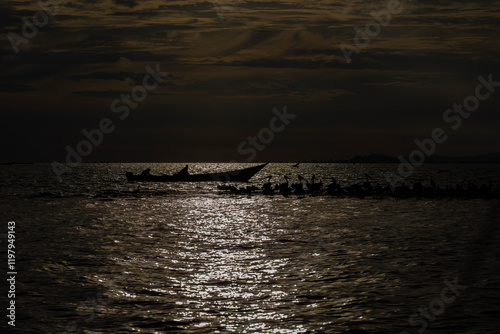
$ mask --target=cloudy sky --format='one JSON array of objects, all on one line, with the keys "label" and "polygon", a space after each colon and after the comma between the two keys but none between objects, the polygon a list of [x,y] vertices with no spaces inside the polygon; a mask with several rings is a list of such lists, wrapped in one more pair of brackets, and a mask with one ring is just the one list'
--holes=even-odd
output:
[{"label": "cloudy sky", "polygon": [[[115,127],[84,161],[211,161],[246,160],[247,156],[237,153],[239,144],[269,125],[275,108],[297,115],[257,156],[258,161],[295,161],[305,159],[344,158],[372,153],[407,154],[415,148],[414,140],[428,138],[433,129],[440,127],[449,135],[448,141],[437,146],[436,154],[460,156],[500,151],[499,116],[500,90],[481,103],[479,108],[454,131],[443,119],[443,112],[475,92],[479,76],[493,75],[500,83],[500,1],[474,1],[406,0],[401,2],[402,12],[392,15],[390,24],[384,27],[348,63],[340,47],[341,43],[354,45],[355,27],[361,28],[374,19],[370,13],[387,9],[387,1],[333,0],[228,1],[92,0],[60,0],[56,14],[33,36],[17,42],[11,36],[23,37],[23,27],[41,7],[37,1],[2,0],[0,7],[0,108],[2,115],[2,161],[64,161],[66,146],[75,147],[84,137],[81,131],[96,128],[103,117],[111,119]],[[171,74],[122,120],[111,108],[113,101],[142,83],[149,66]],[[18,45],[18,52],[14,52],[13,43]]]}]

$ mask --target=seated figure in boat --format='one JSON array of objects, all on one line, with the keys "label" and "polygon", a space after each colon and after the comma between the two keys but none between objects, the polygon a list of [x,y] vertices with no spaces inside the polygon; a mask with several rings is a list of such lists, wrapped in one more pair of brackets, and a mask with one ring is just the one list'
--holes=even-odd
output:
[{"label": "seated figure in boat", "polygon": [[149,168],[148,168],[142,172],[141,175],[142,176],[148,176],[150,173],[151,169]]}]

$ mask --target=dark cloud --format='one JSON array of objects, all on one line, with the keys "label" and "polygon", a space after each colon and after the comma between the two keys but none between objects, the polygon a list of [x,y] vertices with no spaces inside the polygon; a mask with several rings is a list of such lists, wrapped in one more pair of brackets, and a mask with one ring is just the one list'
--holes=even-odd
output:
[{"label": "dark cloud", "polygon": [[130,72],[96,72],[88,74],[73,75],[67,76],[64,78],[75,80],[124,80],[135,76],[134,72],[128,71]]},{"label": "dark cloud", "polygon": [[113,0],[113,1],[115,4],[131,8],[138,6],[138,2],[135,0]]},{"label": "dark cloud", "polygon": [[76,94],[81,95],[87,97],[106,98],[112,99],[119,98],[121,94],[125,93],[122,91],[113,91],[109,90],[111,91],[77,91]]},{"label": "dark cloud", "polygon": [[19,24],[18,17],[13,13],[12,9],[4,4],[0,4],[0,29],[13,26]]},{"label": "dark cloud", "polygon": [[[385,9],[387,1],[346,0],[234,2],[219,0],[225,18],[222,23],[212,1],[190,0],[179,2],[124,0],[103,1],[91,0],[69,2],[15,55],[6,36],[11,31],[21,34],[22,17],[30,18],[40,9],[37,3],[6,0],[0,6],[1,63],[0,68],[0,96],[2,107],[17,121],[28,120],[22,136],[10,129],[2,135],[12,135],[19,143],[31,133],[40,138],[37,142],[51,156],[64,153],[64,146],[79,138],[81,129],[93,127],[102,117],[112,117],[110,102],[140,83],[146,73],[145,67],[158,64],[172,75],[147,96],[110,137],[107,153],[116,154],[116,160],[132,159],[147,151],[149,156],[161,156],[162,145],[168,146],[170,158],[189,157],[196,159],[203,146],[215,160],[223,160],[235,152],[238,143],[268,124],[272,108],[287,105],[290,111],[299,114],[300,119],[278,136],[268,149],[281,159],[295,159],[292,148],[296,147],[298,154],[314,154],[325,158],[375,149],[381,153],[410,148],[415,138],[422,138],[432,129],[442,124],[442,112],[474,92],[478,76],[491,74],[500,82],[500,44],[496,37],[500,31],[497,21],[500,8],[498,2],[470,1],[403,1],[404,12],[393,16],[391,22],[347,63],[340,48],[342,42],[354,45],[355,27],[362,28],[373,19],[370,12]],[[463,132],[458,131],[442,149],[456,153],[466,140],[470,149],[479,151],[485,138],[497,138],[489,132],[500,123],[495,109],[500,98],[495,95],[483,103],[480,110],[468,119]],[[40,152],[20,143],[25,154],[39,157]],[[39,128],[40,124],[51,131],[53,138],[48,140]],[[182,146],[182,155],[174,148]],[[286,148],[283,152],[272,147]]]},{"label": "dark cloud", "polygon": [[0,83],[0,92],[25,92],[38,90],[33,87],[25,85],[12,83]]},{"label": "dark cloud", "polygon": [[[130,90],[126,91],[125,90],[121,91],[117,91],[110,90],[106,91],[79,91],[75,92],[75,94],[87,97],[103,98],[110,99],[110,102],[121,97],[122,94],[130,94]],[[148,92],[148,95],[158,95],[153,92]]]}]

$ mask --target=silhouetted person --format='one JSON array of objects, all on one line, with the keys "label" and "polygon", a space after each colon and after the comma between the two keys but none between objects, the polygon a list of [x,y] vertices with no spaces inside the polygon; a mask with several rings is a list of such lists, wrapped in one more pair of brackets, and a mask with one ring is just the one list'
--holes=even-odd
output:
[{"label": "silhouetted person", "polygon": [[298,176],[299,182],[292,185],[292,188],[296,189],[294,191],[294,193],[297,195],[305,195],[305,191],[303,187],[302,178],[300,175]]},{"label": "silhouetted person", "polygon": [[287,175],[284,175],[285,182],[278,185],[276,185],[275,190],[279,190],[281,192],[279,193],[285,194],[289,193],[293,190],[289,187],[289,179]]},{"label": "silhouetted person", "polygon": [[189,176],[188,167],[188,165],[186,165],[182,170],[175,174],[176,176],[180,177],[184,177]]},{"label": "silhouetted person", "polygon": [[150,168],[149,168],[145,170],[141,173],[141,176],[146,176],[150,174]]},{"label": "silhouetted person", "polygon": [[413,192],[418,196],[422,196],[423,189],[424,189],[421,181],[420,180],[416,182],[415,182],[412,188]]},{"label": "silhouetted person", "polygon": [[126,177],[129,183],[130,182],[131,182],[133,178],[134,174],[132,172],[128,172],[126,173]]},{"label": "silhouetted person", "polygon": [[262,186],[264,196],[265,195],[272,195],[274,194],[274,190],[272,189],[272,185],[270,181],[272,177],[272,175],[270,176],[268,176],[268,182],[266,183]]}]

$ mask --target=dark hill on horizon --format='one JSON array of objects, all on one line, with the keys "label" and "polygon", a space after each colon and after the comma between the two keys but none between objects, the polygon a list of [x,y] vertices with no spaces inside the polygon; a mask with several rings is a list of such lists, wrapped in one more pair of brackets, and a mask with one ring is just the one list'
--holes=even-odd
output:
[{"label": "dark hill on horizon", "polygon": [[[489,154],[460,157],[437,156],[430,156],[425,158],[425,163],[500,163],[500,153],[489,153]],[[401,162],[398,158],[387,155],[381,154],[371,154],[366,156],[356,156],[352,158],[344,160],[334,160],[332,159],[324,161],[317,161],[315,160],[306,162],[316,162],[339,163],[399,163]],[[409,161],[408,156],[403,158]]]}]

